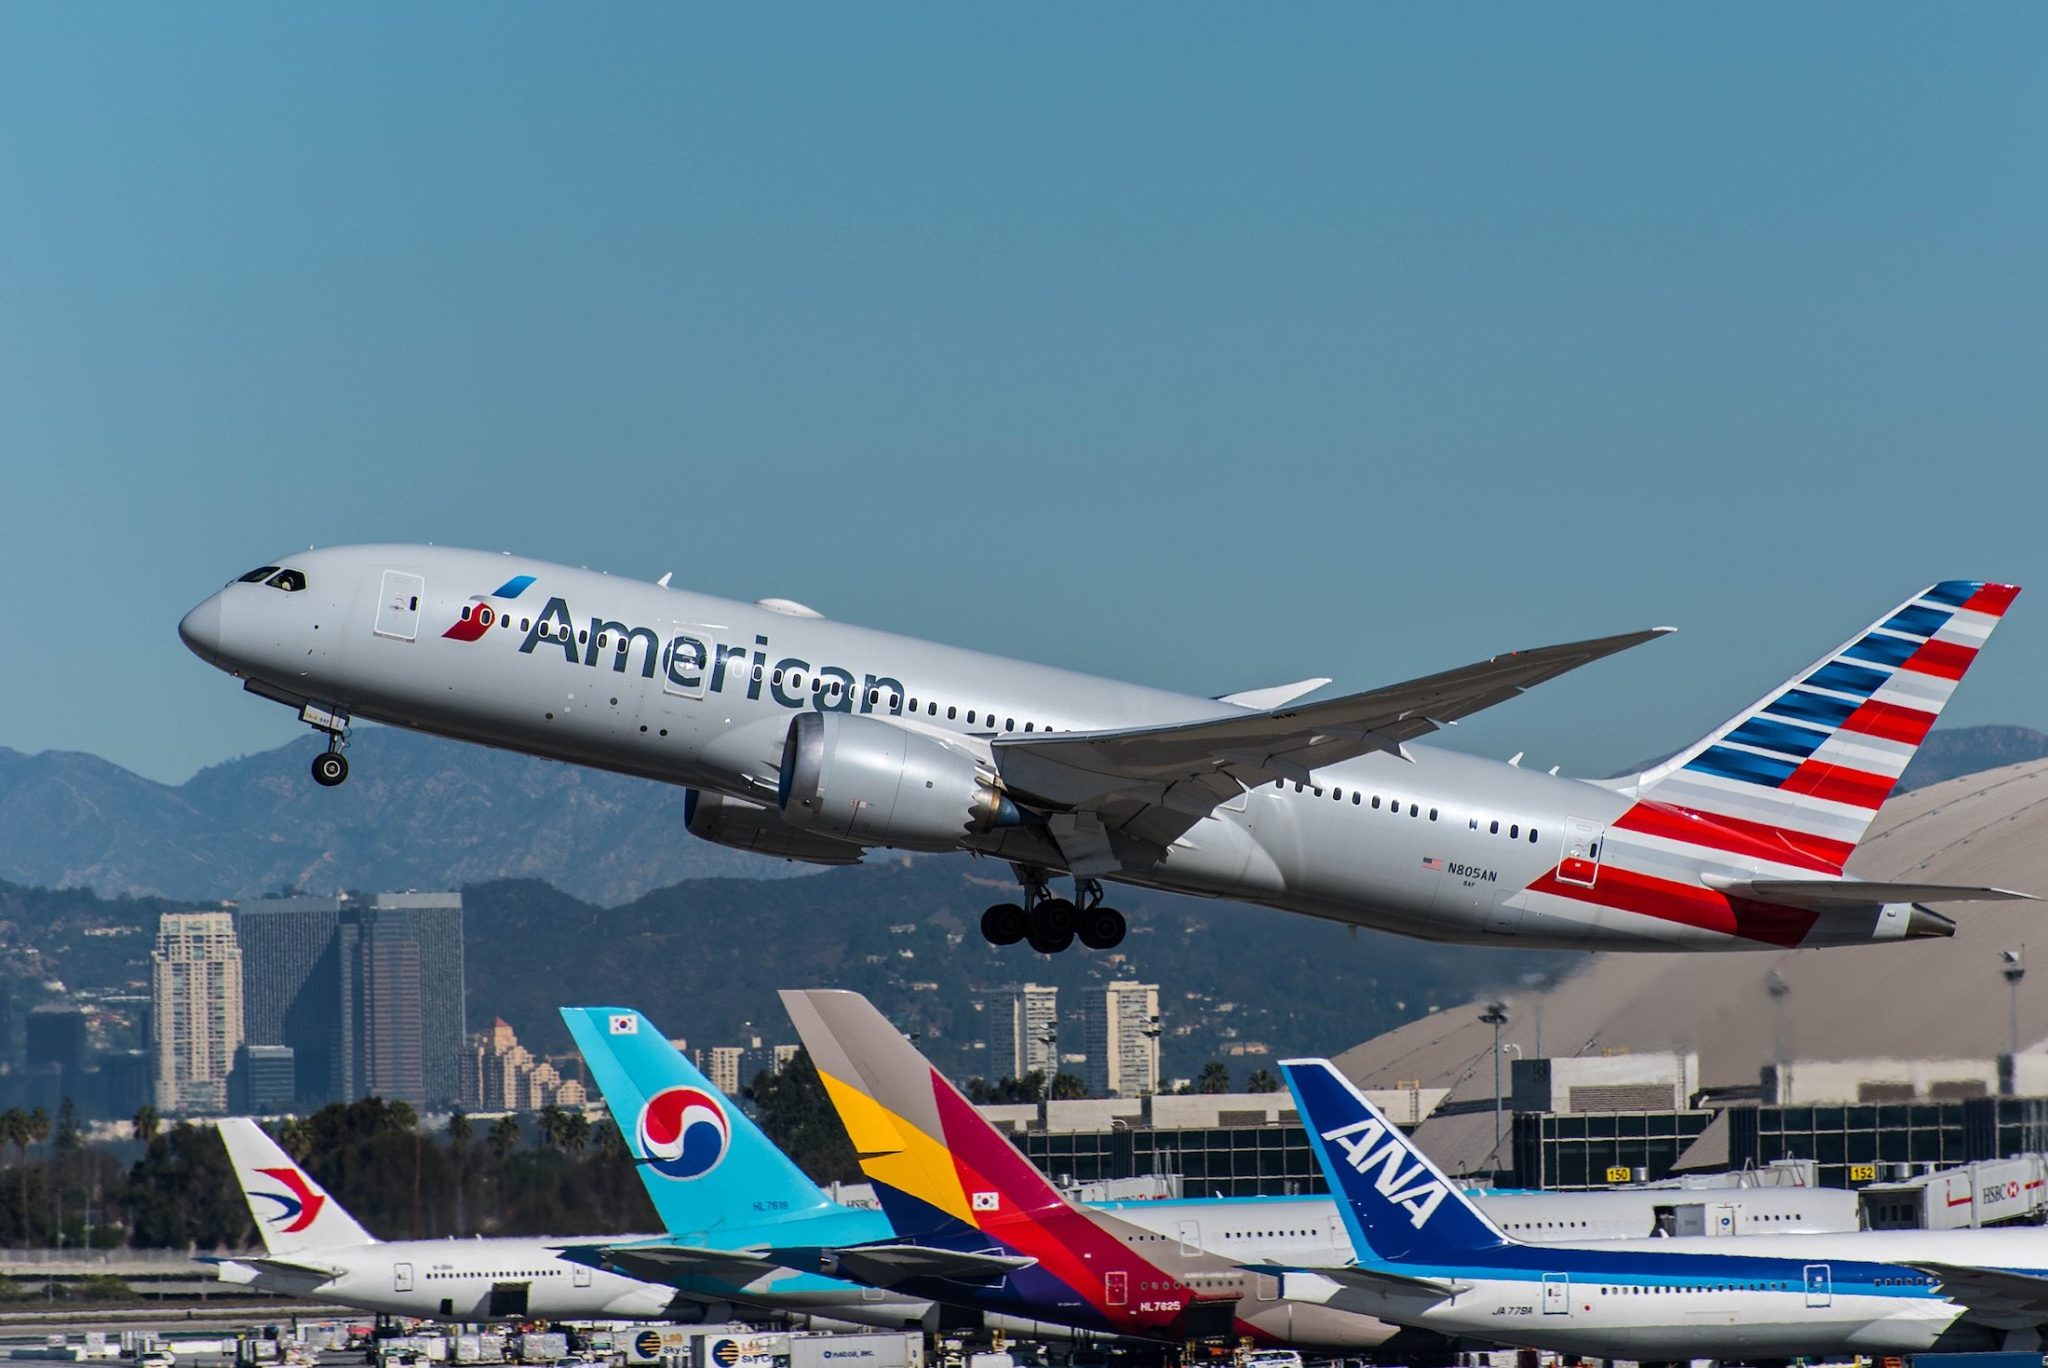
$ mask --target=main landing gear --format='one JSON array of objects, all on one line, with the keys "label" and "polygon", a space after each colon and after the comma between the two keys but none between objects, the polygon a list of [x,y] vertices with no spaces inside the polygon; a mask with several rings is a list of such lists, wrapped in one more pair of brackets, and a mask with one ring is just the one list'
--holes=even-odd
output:
[{"label": "main landing gear", "polygon": [[343,751],[348,743],[348,715],[338,710],[322,708],[312,703],[301,707],[301,718],[327,737],[327,749],[315,757],[311,766],[312,778],[322,787],[332,788],[344,782],[349,775],[349,765]]},{"label": "main landing gear", "polygon": [[1006,903],[989,906],[980,920],[982,933],[989,943],[1003,947],[1025,940],[1037,953],[1056,954],[1068,949],[1077,938],[1090,949],[1111,949],[1123,941],[1127,927],[1123,913],[1102,905],[1103,891],[1097,879],[1076,877],[1074,900],[1054,896],[1049,888],[1046,870],[1015,866],[1024,890],[1024,904]]}]

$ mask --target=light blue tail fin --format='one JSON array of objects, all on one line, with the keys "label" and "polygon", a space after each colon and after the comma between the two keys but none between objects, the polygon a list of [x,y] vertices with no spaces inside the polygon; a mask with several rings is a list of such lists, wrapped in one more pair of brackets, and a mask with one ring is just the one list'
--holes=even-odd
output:
[{"label": "light blue tail fin", "polygon": [[805,1218],[841,1209],[639,1012],[619,1007],[570,1007],[560,1011],[634,1157],[651,1200],[669,1233],[685,1243],[718,1244],[722,1233]]},{"label": "light blue tail fin", "polygon": [[1281,1067],[1332,1194],[1336,1196],[1359,1262],[1439,1264],[1512,1242],[1344,1076],[1325,1059],[1285,1061]]}]

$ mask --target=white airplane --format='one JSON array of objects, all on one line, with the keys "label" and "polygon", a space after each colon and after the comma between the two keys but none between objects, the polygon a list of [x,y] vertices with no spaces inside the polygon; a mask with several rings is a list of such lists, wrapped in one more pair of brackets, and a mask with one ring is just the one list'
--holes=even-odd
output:
[{"label": "white airplane", "polygon": [[[1226,898],[1443,941],[1600,949],[1736,949],[1851,944],[1953,934],[1954,924],[1921,902],[2026,896],[2001,890],[1845,879],[1843,865],[2017,588],[1957,580],[1928,586],[1669,761],[1620,780],[1581,781],[1413,744],[1418,737],[1574,668],[1661,635],[1661,628],[1499,656],[1429,677],[1311,703],[1295,702],[1324,679],[1209,698],[1146,688],[831,622],[787,599],[742,603],[506,556],[423,545],[310,550],[255,569],[196,606],[179,626],[190,649],[328,735],[313,772],[322,785],[343,782],[348,724],[356,716],[688,786],[686,828],[720,844],[821,864],[857,863],[867,848],[973,852],[1011,862],[1024,898],[986,909],[983,935],[1047,952],[1119,944],[1126,921],[1103,901],[1103,880]],[[1051,878],[1072,875],[1074,897],[1054,896]]]},{"label": "white airplane", "polygon": [[1332,1302],[1412,1328],[1555,1352],[1647,1361],[1704,1358],[1743,1361],[1825,1355],[1899,1355],[1931,1350],[2009,1349],[2039,1353],[2048,1316],[2048,1232],[2035,1227],[1953,1231],[1884,1231],[1611,1241],[1597,1244],[1536,1245],[1511,1237],[1474,1204],[1347,1079],[1325,1060],[1294,1060],[1282,1066],[1350,1236],[1355,1260],[1349,1270],[1312,1270],[1345,1286]]},{"label": "white airplane", "polygon": [[265,1249],[263,1255],[218,1261],[216,1274],[223,1282],[385,1314],[455,1322],[606,1319],[695,1322],[729,1320],[731,1308],[686,1297],[672,1287],[635,1280],[562,1257],[566,1241],[541,1238],[487,1238],[378,1242],[250,1118],[225,1118],[218,1127]]}]

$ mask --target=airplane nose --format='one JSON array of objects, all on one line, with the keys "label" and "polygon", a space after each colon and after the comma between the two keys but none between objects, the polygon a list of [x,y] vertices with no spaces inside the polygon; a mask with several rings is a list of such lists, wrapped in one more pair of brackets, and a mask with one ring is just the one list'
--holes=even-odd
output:
[{"label": "airplane nose", "polygon": [[190,610],[179,623],[179,635],[188,648],[203,659],[211,662],[219,657],[221,642],[221,611],[220,596],[216,594]]}]

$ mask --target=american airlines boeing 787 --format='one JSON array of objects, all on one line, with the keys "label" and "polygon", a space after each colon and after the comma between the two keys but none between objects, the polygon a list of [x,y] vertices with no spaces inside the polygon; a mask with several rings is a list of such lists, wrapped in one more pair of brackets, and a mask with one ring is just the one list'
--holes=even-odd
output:
[{"label": "american airlines boeing 787", "polygon": [[[255,569],[192,609],[179,628],[191,650],[328,735],[313,776],[327,786],[345,780],[347,727],[355,716],[687,786],[686,828],[719,844],[820,864],[858,863],[865,849],[967,850],[1011,863],[1023,897],[983,913],[984,936],[1049,952],[1119,944],[1125,918],[1104,903],[1103,880],[1232,899],[1442,941],[1602,949],[1734,949],[1851,944],[1953,934],[1953,923],[1922,902],[2025,896],[2001,890],[1845,879],[1844,864],[1964,672],[2018,592],[2013,586],[1954,580],[1928,586],[1669,761],[1619,780],[1582,781],[1414,744],[1417,738],[1577,667],[1661,635],[1659,628],[1503,655],[1405,683],[1302,704],[1324,679],[1204,699],[839,624],[787,599],[743,603],[502,555],[412,544],[310,550]],[[1058,874],[1073,878],[1071,899],[1052,890]]]}]

